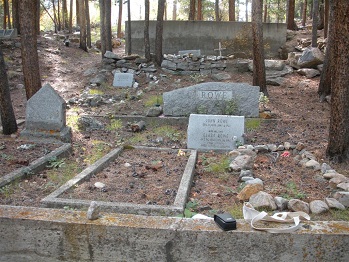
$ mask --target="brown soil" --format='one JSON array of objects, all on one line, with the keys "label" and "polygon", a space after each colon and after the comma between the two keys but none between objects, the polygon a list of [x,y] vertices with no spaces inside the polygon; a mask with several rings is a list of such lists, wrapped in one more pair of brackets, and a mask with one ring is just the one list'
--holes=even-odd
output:
[{"label": "brown soil", "polygon": [[[320,162],[329,162],[325,155],[328,136],[330,106],[326,103],[320,103],[317,94],[319,78],[308,79],[295,73],[288,76],[280,87],[268,86],[270,100],[267,106],[273,114],[273,119],[262,121],[260,127],[247,131],[245,144],[281,144],[287,141],[295,144],[299,142],[304,143],[306,149],[316,155]],[[57,178],[57,172],[54,176],[49,169],[26,178],[22,181],[17,181],[15,185],[0,189],[0,204],[40,206],[40,200],[72,176],[86,167],[91,161],[92,156],[102,155],[122,143],[131,143],[141,145],[175,148],[184,148],[186,128],[176,127],[180,135],[175,137],[157,136],[156,126],[150,126],[144,131],[146,140],[137,140],[138,133],[129,132],[129,126],[125,125],[120,129],[88,132],[82,132],[73,128],[73,155],[65,161],[67,166],[73,163],[78,167],[67,177]],[[92,77],[84,77],[83,72],[87,69],[100,66],[101,55],[92,50],[88,53],[82,52],[75,43],[66,48],[61,41],[40,37],[39,44],[42,82],[51,84],[65,100],[79,96],[88,85],[88,80]],[[306,200],[321,199],[329,195],[328,185],[319,177],[319,173],[301,168],[290,158],[278,158],[275,163],[269,155],[262,155],[257,157],[254,173],[265,182],[265,191],[275,195],[298,195]],[[125,103],[117,105],[104,105],[95,108],[75,107],[68,109],[67,115],[90,115],[95,116],[104,123],[110,123],[110,116],[121,115],[143,114],[146,108],[144,104],[149,97],[158,95],[165,91],[196,84],[199,79],[188,76],[172,76],[159,70],[155,74],[159,79],[159,83],[154,86],[143,72],[136,79],[140,84],[139,89],[117,89],[98,87],[106,94],[123,96]],[[200,154],[201,164],[198,164],[191,199],[199,202],[202,211],[216,210],[223,211],[238,201],[235,197],[240,187],[236,176],[208,172],[208,168],[202,164],[203,154]],[[116,160],[121,163],[126,161],[136,166],[137,173],[148,172],[143,178],[125,174],[117,183],[123,183],[120,188],[114,181],[106,181],[108,192],[100,192],[92,186],[97,180],[104,183],[101,179],[117,178],[112,174],[118,172],[118,180],[123,172],[114,170],[110,165],[104,175],[98,174],[74,193],[77,199],[88,195],[90,199],[104,198],[114,202],[119,200],[110,196],[112,191],[130,189],[130,182],[135,181],[134,189],[138,183],[151,180],[158,181],[147,170],[143,170],[150,162],[159,158],[152,155],[143,160],[134,154],[129,154],[125,160]],[[20,59],[20,49],[14,47],[12,42],[6,41],[2,45],[8,67],[11,96],[17,119],[25,119],[25,89],[17,84],[23,84]],[[165,203],[170,200],[163,190],[177,190],[175,185],[165,185],[163,180],[159,193],[138,191],[134,194],[126,193],[126,199],[133,201]],[[10,155],[19,155],[15,145],[20,144],[18,134],[10,137],[1,135],[0,144],[7,148],[0,150],[1,158],[6,159],[3,154]],[[161,156],[171,173],[170,179],[183,172],[175,172],[174,168],[182,168],[182,164],[174,163],[175,155]],[[25,154],[40,156],[45,153],[46,146],[36,146],[33,151],[21,151],[19,160],[32,160]],[[232,74],[230,82],[241,82],[252,83],[252,73]],[[335,169],[345,175],[349,175],[347,164],[332,164]],[[10,172],[13,166],[8,161],[2,167],[2,175]],[[144,91],[141,99],[133,99],[138,90]],[[113,51],[123,55],[124,46]],[[204,77],[199,81],[213,81],[208,77]],[[296,189],[290,186],[289,182],[294,182]],[[164,141],[158,142],[157,137],[162,137]],[[223,155],[213,154],[221,159]],[[167,174],[160,177],[167,179]],[[108,81],[112,81],[111,73]],[[152,187],[157,187],[153,182]],[[159,75],[164,73],[166,77]]]},{"label": "brown soil", "polygon": [[[178,155],[177,150],[165,150],[167,151],[152,150],[128,149],[121,153],[119,157],[101,172],[91,177],[88,181],[69,191],[64,194],[64,198],[82,199],[112,202],[122,202],[138,204],[165,205],[172,205],[176,196],[183,173],[188,160],[186,156]],[[98,188],[97,182],[106,185]]]}]

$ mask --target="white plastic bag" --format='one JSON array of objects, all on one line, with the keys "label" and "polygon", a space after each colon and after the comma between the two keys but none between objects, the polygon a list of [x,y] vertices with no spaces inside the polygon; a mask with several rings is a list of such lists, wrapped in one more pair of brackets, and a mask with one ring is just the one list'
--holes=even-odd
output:
[{"label": "white plastic bag", "polygon": [[[300,219],[310,220],[310,216],[307,213],[299,211],[297,212],[282,212],[276,213],[272,216],[270,216],[264,211],[260,212],[254,209],[252,205],[247,201],[243,206],[243,215],[245,220],[250,223],[253,229],[258,230],[265,231],[271,233],[288,233],[296,231],[296,230],[301,227]],[[294,223],[294,225],[290,227],[282,228],[264,228],[255,226],[256,223],[261,220],[270,222],[287,223]]]}]

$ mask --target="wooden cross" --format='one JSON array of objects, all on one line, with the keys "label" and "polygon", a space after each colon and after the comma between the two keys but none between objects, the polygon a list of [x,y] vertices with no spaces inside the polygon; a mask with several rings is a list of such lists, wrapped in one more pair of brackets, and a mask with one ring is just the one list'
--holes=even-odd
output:
[{"label": "wooden cross", "polygon": [[222,56],[222,50],[225,50],[227,48],[222,48],[221,43],[220,41],[219,43],[219,48],[218,49],[214,49],[214,51],[219,51],[219,56]]}]

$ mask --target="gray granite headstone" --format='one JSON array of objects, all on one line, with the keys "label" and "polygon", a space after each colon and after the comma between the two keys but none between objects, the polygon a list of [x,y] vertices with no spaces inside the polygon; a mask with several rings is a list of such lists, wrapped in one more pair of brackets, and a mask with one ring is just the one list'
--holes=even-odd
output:
[{"label": "gray granite headstone", "polygon": [[178,55],[182,56],[191,54],[195,56],[201,56],[201,50],[182,50],[178,52]]},{"label": "gray granite headstone", "polygon": [[114,75],[113,86],[116,87],[132,87],[134,83],[134,74],[130,73],[120,73],[116,72]]},{"label": "gray granite headstone", "polygon": [[164,107],[163,108],[165,116],[188,116],[191,114],[199,114],[228,115],[238,115],[248,117],[259,117],[259,106],[260,88],[257,86],[252,86],[245,83],[232,83],[208,82],[174,90],[163,94]]},{"label": "gray granite headstone", "polygon": [[227,151],[235,149],[239,145],[244,143],[243,137],[244,131],[244,116],[211,115],[191,114],[189,118],[188,132],[187,137],[187,148],[194,149],[206,151],[212,150],[223,151]]},{"label": "gray granite headstone", "polygon": [[25,128],[20,135],[28,136],[45,137],[54,138],[58,138],[68,143],[71,139],[71,132],[70,128],[66,126],[66,104],[64,99],[48,84],[46,84],[40,89],[27,101],[26,114],[26,121]]},{"label": "gray granite headstone", "polygon": [[17,29],[8,29],[4,30],[0,30],[0,38],[8,38],[17,37]]},{"label": "gray granite headstone", "polygon": [[5,30],[1,29],[3,30],[0,30],[0,36],[3,36],[5,34]]}]

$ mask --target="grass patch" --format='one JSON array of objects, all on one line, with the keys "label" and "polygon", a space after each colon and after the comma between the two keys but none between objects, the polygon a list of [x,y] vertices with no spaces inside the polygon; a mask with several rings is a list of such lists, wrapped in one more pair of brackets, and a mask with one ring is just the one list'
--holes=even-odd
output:
[{"label": "grass patch", "polygon": [[93,140],[92,143],[92,150],[91,152],[87,152],[87,154],[84,160],[84,162],[88,164],[92,164],[105,155],[110,151],[111,147],[111,145],[99,140]]},{"label": "grass patch", "polygon": [[243,219],[243,203],[237,203],[227,209],[228,212],[236,219]]},{"label": "grass patch", "polygon": [[291,181],[286,184],[286,192],[281,196],[284,197],[286,199],[296,198],[297,199],[304,199],[308,196],[304,193],[299,191],[297,187],[296,183],[295,183]]},{"label": "grass patch", "polygon": [[167,125],[163,125],[165,126],[161,126],[154,129],[153,133],[159,135],[157,136],[162,136],[167,138],[174,142],[181,141],[179,140],[184,139],[185,136],[183,132],[181,132],[175,128],[171,126]]},{"label": "grass patch", "polygon": [[115,131],[120,130],[123,126],[122,121],[119,119],[111,119],[110,124],[105,128],[110,131]]},{"label": "grass patch", "polygon": [[71,127],[74,131],[75,131],[79,130],[78,126],[78,122],[79,116],[74,114],[75,115],[67,115],[66,118],[66,122],[67,126]]},{"label": "grass patch", "polygon": [[65,183],[71,179],[82,170],[81,166],[74,160],[65,160],[63,165],[61,165],[56,168],[54,168],[47,170],[46,174],[48,178],[49,183],[46,183],[45,188],[47,190],[52,189],[54,190]]},{"label": "grass patch", "polygon": [[159,106],[163,104],[163,97],[160,95],[156,95],[149,97],[144,103],[145,107],[148,107]]},{"label": "grass patch", "polygon": [[89,92],[90,95],[102,95],[105,93],[101,90],[97,89],[90,89]]},{"label": "grass patch", "polygon": [[260,127],[261,121],[259,118],[249,118],[245,120],[245,127],[246,131],[252,131],[256,130]]}]

